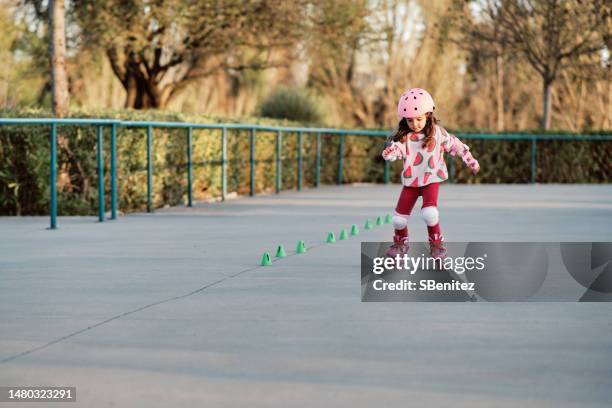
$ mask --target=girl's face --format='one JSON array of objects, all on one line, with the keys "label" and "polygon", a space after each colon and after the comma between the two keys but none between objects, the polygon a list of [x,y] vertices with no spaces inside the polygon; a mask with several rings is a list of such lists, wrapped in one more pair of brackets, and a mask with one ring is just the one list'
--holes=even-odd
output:
[{"label": "girl's face", "polygon": [[427,114],[423,114],[423,115],[417,117],[411,118],[406,118],[406,120],[409,126],[413,131],[417,133],[421,131],[425,127],[427,120]]}]

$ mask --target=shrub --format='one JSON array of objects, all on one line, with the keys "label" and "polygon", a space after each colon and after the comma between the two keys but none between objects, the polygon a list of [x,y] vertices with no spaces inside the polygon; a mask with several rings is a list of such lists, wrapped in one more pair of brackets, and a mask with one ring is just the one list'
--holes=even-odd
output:
[{"label": "shrub", "polygon": [[303,90],[292,88],[279,88],[268,96],[261,105],[260,114],[263,117],[289,120],[311,124],[320,124],[322,121],[322,116],[313,97]]}]

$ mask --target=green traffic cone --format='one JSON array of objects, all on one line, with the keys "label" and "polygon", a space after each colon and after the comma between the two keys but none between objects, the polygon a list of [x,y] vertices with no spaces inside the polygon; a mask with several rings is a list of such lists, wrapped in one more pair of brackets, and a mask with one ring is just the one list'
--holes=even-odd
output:
[{"label": "green traffic cone", "polygon": [[357,226],[356,225],[352,225],[351,231],[351,235],[354,236],[358,235],[359,234],[359,230]]},{"label": "green traffic cone", "polygon": [[392,221],[392,216],[389,214],[387,214],[384,221],[385,224],[390,224]]},{"label": "green traffic cone", "polygon": [[364,228],[365,230],[369,230],[373,227],[371,222],[368,218],[365,223]]},{"label": "green traffic cone", "polygon": [[335,243],[336,241],[335,236],[333,232],[329,232],[327,238],[326,242],[329,243]]},{"label": "green traffic cone", "polygon": [[296,251],[298,254],[305,253],[306,251],[305,242],[302,240],[300,240],[297,245]]},{"label": "green traffic cone", "polygon": [[340,234],[339,240],[346,240],[348,239],[348,235],[346,229],[343,229]]},{"label": "green traffic cone", "polygon": [[379,226],[383,225],[383,221],[382,217],[378,216],[376,219],[376,226]]},{"label": "green traffic cone", "polygon": [[270,257],[270,255],[268,252],[264,252],[261,263],[261,266],[271,266],[272,264]]},{"label": "green traffic cone", "polygon": [[279,245],[277,249],[276,256],[278,258],[283,258],[287,256],[283,245]]}]

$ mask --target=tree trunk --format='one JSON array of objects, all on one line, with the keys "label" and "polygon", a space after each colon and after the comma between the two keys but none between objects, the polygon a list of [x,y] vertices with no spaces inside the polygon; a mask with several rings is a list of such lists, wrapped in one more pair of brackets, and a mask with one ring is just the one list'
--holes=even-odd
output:
[{"label": "tree trunk", "polygon": [[544,78],[543,85],[543,113],[542,117],[541,128],[545,130],[549,130],[551,123],[551,96],[552,80],[548,79],[549,78]]},{"label": "tree trunk", "polygon": [[50,12],[50,26],[51,30],[50,41],[52,81],[52,106],[54,114],[58,117],[63,117],[68,114],[69,108],[68,77],[67,79],[65,58],[66,52],[65,25],[64,16],[65,18],[65,9],[64,0],[50,0],[49,8]]},{"label": "tree trunk", "polygon": [[496,56],[496,93],[497,115],[497,131],[499,132],[503,131],[505,127],[504,116],[504,102],[503,97],[504,83],[504,72],[503,59],[501,55]]},{"label": "tree trunk", "polygon": [[158,97],[159,93],[156,88],[159,84],[152,84],[148,81],[140,76],[128,73],[127,75],[125,87],[127,95],[126,94],[125,108],[142,109],[163,109],[166,107],[168,98],[164,98]]}]

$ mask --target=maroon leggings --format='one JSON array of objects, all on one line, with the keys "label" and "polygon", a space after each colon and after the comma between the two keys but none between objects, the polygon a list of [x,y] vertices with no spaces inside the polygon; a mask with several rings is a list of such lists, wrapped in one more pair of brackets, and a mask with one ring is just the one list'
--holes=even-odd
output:
[{"label": "maroon leggings", "polygon": [[[439,187],[440,183],[435,182],[422,187],[403,187],[396,207],[396,215],[402,216],[406,216],[410,215],[418,197],[422,195],[423,199],[421,208],[430,207],[437,207],[438,195]],[[435,224],[437,225],[427,227],[430,240],[439,241],[443,239],[440,228],[439,223]],[[408,229],[406,227],[400,230],[395,229],[395,236],[399,239],[405,239],[408,235]]]},{"label": "maroon leggings", "polygon": [[408,187],[404,186],[401,192],[396,208],[396,213],[399,215],[410,215],[418,197],[422,195],[423,199],[422,208],[432,206],[437,207],[439,183],[435,182],[436,183],[431,183],[425,186],[417,187]]}]

